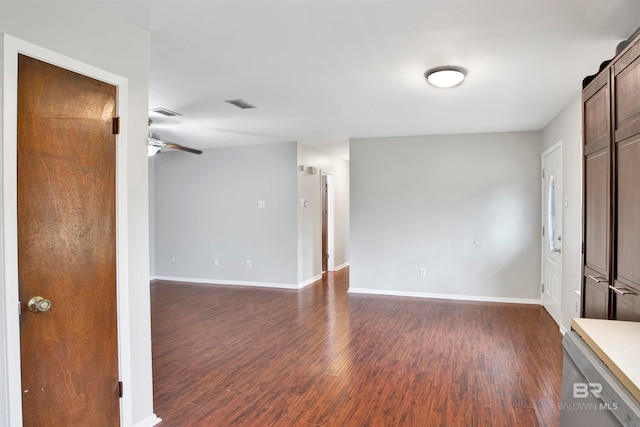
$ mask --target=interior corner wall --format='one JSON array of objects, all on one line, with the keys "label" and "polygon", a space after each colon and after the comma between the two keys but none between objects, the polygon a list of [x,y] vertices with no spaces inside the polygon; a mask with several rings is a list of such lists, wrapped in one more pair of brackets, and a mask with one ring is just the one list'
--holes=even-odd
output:
[{"label": "interior corner wall", "polygon": [[134,425],[156,419],[153,413],[153,391],[151,357],[148,237],[148,180],[146,146],[148,97],[149,41],[148,32],[117,16],[95,1],[0,1],[0,33],[7,34],[128,79],[128,139],[129,143],[127,155],[128,212],[129,300],[130,312],[129,339],[130,337],[132,383],[126,388],[132,392],[131,413],[124,414],[125,423]]},{"label": "interior corner wall", "polygon": [[580,307],[580,296],[575,292],[580,292],[582,280],[581,266],[582,262],[581,248],[582,234],[582,107],[580,94],[577,94],[564,108],[543,130],[543,139],[542,152],[562,140],[563,160],[563,195],[567,204],[563,209],[563,237],[562,253],[563,261],[561,303],[561,329],[570,330],[571,319],[580,315],[576,307]]},{"label": "interior corner wall", "polygon": [[[232,284],[251,284],[267,286],[297,287],[296,272],[296,142],[205,149],[201,156],[178,151],[161,152],[155,158],[155,209],[156,277],[169,279]],[[262,200],[264,208],[258,206]]]},{"label": "interior corner wall", "polygon": [[[504,133],[376,138],[350,140],[351,220],[350,291],[450,298],[540,303],[540,241],[539,237],[541,190],[540,154],[541,132]],[[425,268],[425,278],[419,275],[421,268]]]},{"label": "interior corner wall", "polygon": [[[334,179],[334,240],[333,255],[334,267],[339,268],[345,266],[349,261],[348,257],[349,251],[349,162],[321,150],[298,142],[297,158],[298,162],[298,188],[297,192],[298,200],[298,226],[297,230],[298,242],[298,272],[297,279],[299,284],[304,284],[322,274],[322,226],[321,209],[322,205],[321,184],[321,177],[322,173],[332,175]],[[315,167],[318,173],[312,174],[307,171],[306,167]],[[301,205],[300,200],[308,201],[306,206]],[[305,167],[304,171],[299,170],[301,166]]]}]

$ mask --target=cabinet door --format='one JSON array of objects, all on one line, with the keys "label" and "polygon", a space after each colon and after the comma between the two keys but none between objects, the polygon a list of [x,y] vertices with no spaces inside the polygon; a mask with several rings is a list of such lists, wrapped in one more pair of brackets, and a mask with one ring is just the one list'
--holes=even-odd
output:
[{"label": "cabinet door", "polygon": [[587,268],[585,268],[585,279],[583,292],[584,294],[583,317],[601,319],[608,319],[609,315],[609,286],[608,281],[601,277],[595,272],[591,271]]},{"label": "cabinet door", "polygon": [[613,79],[614,95],[613,99],[614,107],[614,122],[615,142],[622,141],[640,133],[640,43],[637,42],[628,50],[614,63],[613,68],[614,74]]},{"label": "cabinet door", "polygon": [[[634,290],[633,293],[615,294],[614,315],[611,317],[616,320],[635,321],[640,321],[640,295]],[[620,289],[619,285],[617,288]]]},{"label": "cabinet door", "polygon": [[615,225],[616,231],[614,261],[614,297],[612,318],[620,320],[640,320],[640,134],[617,143],[615,150],[616,155],[615,200]]},{"label": "cabinet door", "polygon": [[610,181],[611,167],[610,98],[609,83],[609,75],[606,70],[592,82],[583,92],[584,178],[584,256],[583,309],[582,313],[584,317],[607,318],[609,305],[608,288],[610,277],[611,201]]},{"label": "cabinet door", "polygon": [[594,271],[608,280],[609,276],[610,206],[610,160],[609,149],[605,148],[586,156],[584,165],[585,173],[585,229],[584,233],[585,247],[585,267]]}]

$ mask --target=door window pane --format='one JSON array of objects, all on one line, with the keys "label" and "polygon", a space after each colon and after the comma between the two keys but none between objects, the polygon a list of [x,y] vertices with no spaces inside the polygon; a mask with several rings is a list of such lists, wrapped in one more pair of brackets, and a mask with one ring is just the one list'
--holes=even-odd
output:
[{"label": "door window pane", "polygon": [[554,245],[556,230],[556,212],[555,199],[556,201],[555,192],[555,180],[553,175],[551,175],[549,180],[548,199],[548,227],[549,229],[548,236],[550,248],[552,250],[554,249]]}]

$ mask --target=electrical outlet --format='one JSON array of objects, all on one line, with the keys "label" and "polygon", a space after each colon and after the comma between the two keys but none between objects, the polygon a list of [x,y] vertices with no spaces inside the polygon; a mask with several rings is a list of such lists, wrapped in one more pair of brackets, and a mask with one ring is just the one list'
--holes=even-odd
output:
[{"label": "electrical outlet", "polygon": [[426,268],[420,268],[419,271],[419,276],[422,277],[426,277]]},{"label": "electrical outlet", "polygon": [[214,266],[219,266],[219,260],[220,259],[216,258],[214,260]]},{"label": "electrical outlet", "polygon": [[251,266],[251,260],[246,260],[246,266],[247,268],[251,268],[252,264]]},{"label": "electrical outlet", "polygon": [[175,257],[171,257],[170,261],[171,263],[175,263],[176,259]]}]

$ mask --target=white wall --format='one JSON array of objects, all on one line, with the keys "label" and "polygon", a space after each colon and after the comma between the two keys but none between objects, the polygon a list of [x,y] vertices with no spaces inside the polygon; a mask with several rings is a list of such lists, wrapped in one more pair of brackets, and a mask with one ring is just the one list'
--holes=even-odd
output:
[{"label": "white wall", "polygon": [[582,231],[582,164],[581,97],[579,93],[565,107],[546,127],[543,131],[543,152],[560,140],[563,145],[563,193],[569,205],[563,208],[563,232],[562,253],[563,261],[561,307],[561,329],[570,330],[571,317],[579,317],[579,310],[576,310],[576,303],[580,304],[580,297],[575,293],[581,289],[581,269],[582,257],[581,253]]},{"label": "white wall", "polygon": [[148,164],[149,170],[149,178],[148,182],[149,186],[149,243],[149,274],[151,278],[155,278],[155,160],[156,156],[154,156],[149,158]]},{"label": "white wall", "polygon": [[[149,47],[149,34],[145,31],[106,10],[94,1],[55,2],[43,1],[16,1],[12,2],[0,2],[0,31],[128,79],[129,94],[128,115],[128,163],[126,171],[128,186],[128,243],[130,326],[129,324],[131,384],[125,384],[125,392],[131,393],[132,405],[124,415],[125,423],[132,425],[149,425],[156,419],[153,413],[153,394],[151,360],[148,243],[148,206],[147,202],[148,180],[146,149]],[[7,425],[5,406],[6,398],[0,402],[0,424]],[[3,376],[0,389],[5,389],[7,384]]]},{"label": "white wall", "polygon": [[[296,142],[208,149],[200,156],[182,152],[165,152],[158,154],[155,160],[155,210],[156,276],[162,278],[223,283],[273,285],[297,287],[297,266],[296,262],[297,242],[296,231],[297,217]],[[258,201],[265,201],[265,209],[258,208]],[[251,260],[252,268],[247,268],[245,260]],[[216,258],[220,261],[218,266],[213,264]]]},{"label": "white wall", "polygon": [[[540,219],[540,132],[401,137],[350,140],[351,217],[350,292],[363,292],[503,301],[540,302],[540,245],[538,234]],[[419,268],[426,268],[426,277],[419,277]]]},{"label": "white wall", "polygon": [[348,263],[349,233],[349,162],[318,149],[298,142],[298,166],[310,166],[318,168],[318,172],[314,175],[298,170],[298,202],[302,199],[309,200],[308,207],[303,207],[298,203],[298,283],[305,283],[322,274],[322,265],[321,252],[322,248],[321,231],[322,224],[321,217],[321,173],[333,175],[334,184],[334,246],[333,261],[336,268],[344,266]]}]

